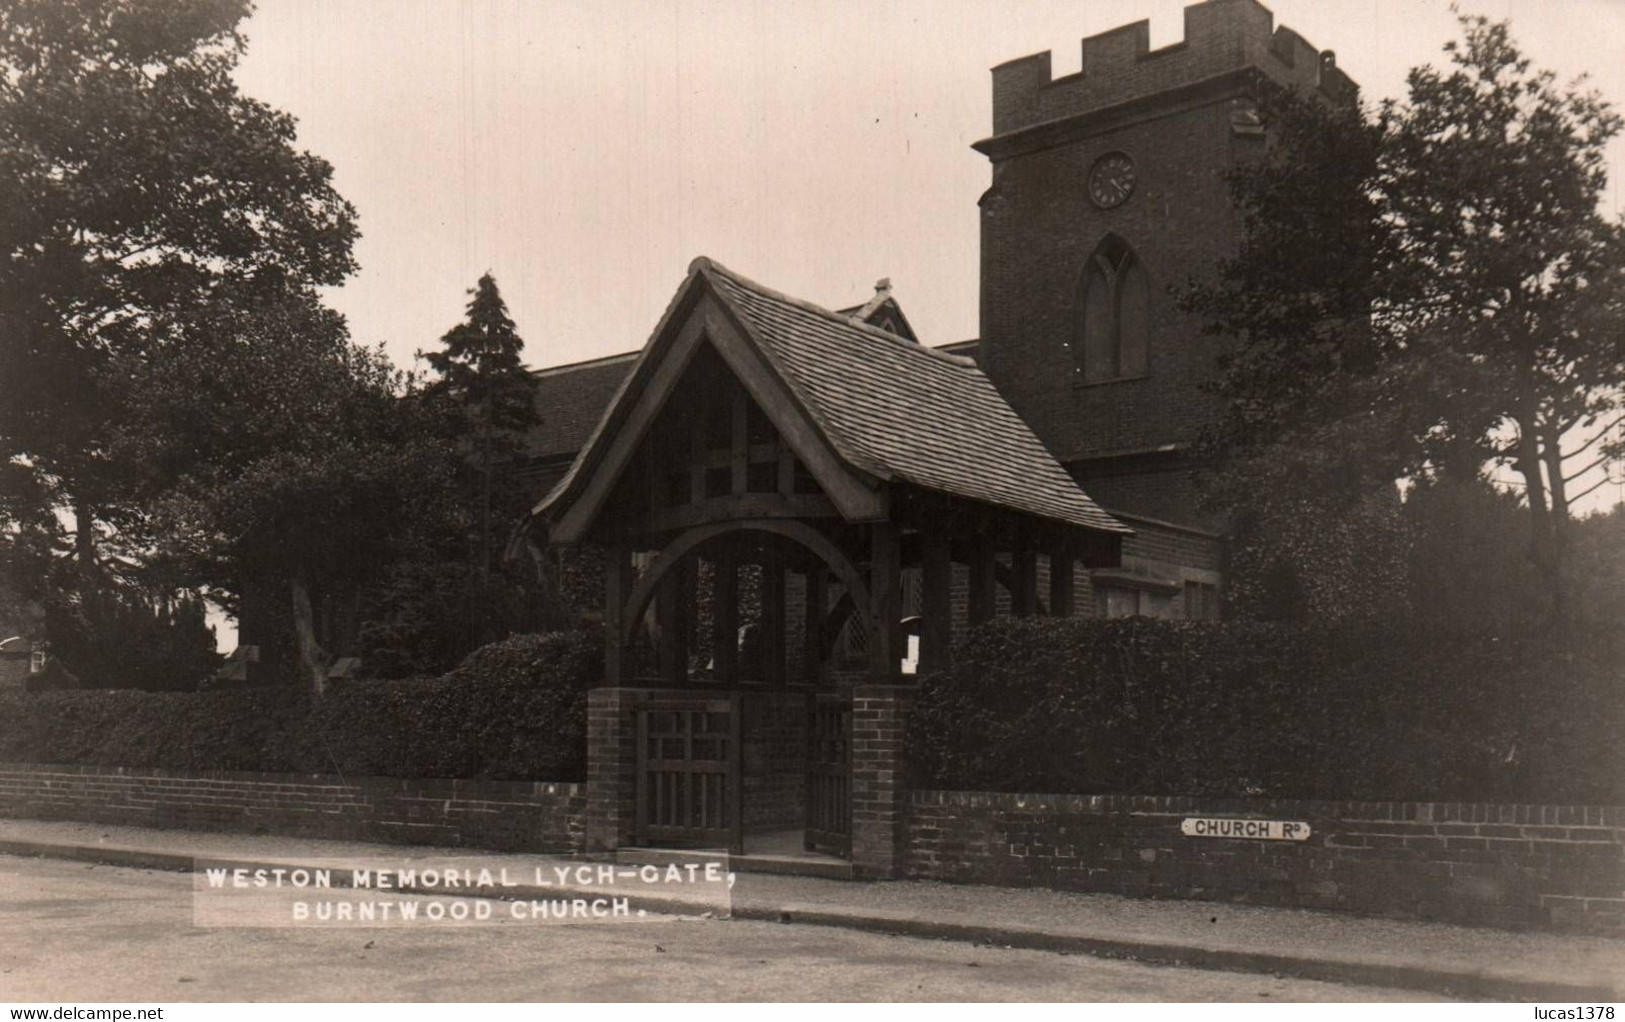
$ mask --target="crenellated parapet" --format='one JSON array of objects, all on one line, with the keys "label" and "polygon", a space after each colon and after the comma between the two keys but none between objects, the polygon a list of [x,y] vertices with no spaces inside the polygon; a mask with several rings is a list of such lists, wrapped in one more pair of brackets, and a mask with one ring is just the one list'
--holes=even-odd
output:
[{"label": "crenellated parapet", "polygon": [[1332,50],[1320,51],[1290,28],[1275,26],[1273,13],[1256,0],[1207,0],[1184,9],[1184,35],[1182,41],[1153,50],[1149,46],[1149,22],[1144,20],[1082,39],[1082,69],[1076,74],[1052,79],[1049,50],[1007,62],[993,69],[994,134],[998,136],[1057,119],[1085,114],[1249,70],[1260,72],[1285,85],[1318,90],[1334,99],[1349,98],[1357,91],[1354,82],[1337,67]]}]

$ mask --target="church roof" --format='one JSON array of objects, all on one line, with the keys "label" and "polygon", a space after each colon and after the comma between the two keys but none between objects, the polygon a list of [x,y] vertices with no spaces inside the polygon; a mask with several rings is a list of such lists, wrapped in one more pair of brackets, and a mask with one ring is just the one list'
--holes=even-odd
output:
[{"label": "church roof", "polygon": [[[853,318],[777,292],[703,257],[691,263],[689,276],[670,307],[676,311],[693,288],[706,287],[725,308],[843,462],[877,481],[893,481],[1096,530],[1125,534],[1133,532],[1095,504],[1042,444],[971,359],[940,352]],[[639,378],[667,325],[665,320],[630,372],[617,365],[624,380],[576,462],[535,510],[542,514],[580,488],[596,447],[607,443],[619,407],[637,400]]]},{"label": "church roof", "polygon": [[[614,355],[536,370],[531,374],[535,380],[534,403],[539,420],[526,437],[526,456],[539,459],[551,459],[574,455],[582,448],[638,356],[637,350]],[[877,286],[876,297],[868,302],[837,311],[844,315],[851,316],[914,341],[915,337],[897,301],[888,290]]]},{"label": "church roof", "polygon": [[918,339],[896,299],[892,296],[890,278],[883,278],[876,283],[874,296],[865,303],[836,310],[841,315],[851,317],[914,342]]},{"label": "church roof", "polygon": [[702,268],[838,450],[848,463],[874,476],[1100,530],[1127,533],[1131,531],[1098,507],[1077,485],[972,360],[940,352],[757,284],[712,261]]},{"label": "church roof", "polygon": [[527,437],[527,455],[537,458],[572,456],[584,446],[623,380],[628,376],[638,352],[628,353],[536,371],[533,375],[536,382],[534,401],[540,420]]}]

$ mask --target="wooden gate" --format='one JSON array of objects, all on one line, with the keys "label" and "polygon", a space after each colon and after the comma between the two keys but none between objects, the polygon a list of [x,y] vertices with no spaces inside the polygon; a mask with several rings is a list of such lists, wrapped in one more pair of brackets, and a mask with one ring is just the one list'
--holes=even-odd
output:
[{"label": "wooden gate", "polygon": [[696,848],[725,848],[734,854],[743,854],[743,835],[740,696],[667,698],[650,702],[637,711],[636,826],[638,844]]},{"label": "wooden gate", "polygon": [[833,694],[817,694],[809,702],[809,737],[805,848],[850,858],[851,848],[850,757],[851,699]]}]

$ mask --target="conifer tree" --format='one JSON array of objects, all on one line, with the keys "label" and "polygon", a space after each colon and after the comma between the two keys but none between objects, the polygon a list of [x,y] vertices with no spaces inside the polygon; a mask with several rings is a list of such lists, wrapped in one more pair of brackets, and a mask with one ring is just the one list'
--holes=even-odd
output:
[{"label": "conifer tree", "polygon": [[442,349],[421,354],[436,378],[427,390],[432,398],[447,402],[458,438],[468,455],[478,493],[474,517],[478,523],[470,554],[480,592],[488,591],[493,561],[499,547],[498,534],[509,530],[524,495],[494,479],[497,466],[521,456],[526,432],[540,421],[535,406],[535,381],[521,359],[523,344],[493,276],[488,271],[479,280],[466,307],[466,318],[441,337]]}]

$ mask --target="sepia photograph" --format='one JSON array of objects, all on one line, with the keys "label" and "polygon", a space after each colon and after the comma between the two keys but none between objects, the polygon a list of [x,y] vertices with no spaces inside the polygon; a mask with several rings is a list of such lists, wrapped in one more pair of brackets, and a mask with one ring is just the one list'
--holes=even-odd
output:
[{"label": "sepia photograph", "polygon": [[426,1022],[457,1003],[516,1020],[540,1004],[840,1004],[879,1020],[890,1004],[1020,1002],[1047,1018],[1325,1013],[1614,1021],[1625,991],[1625,0],[0,0],[0,1002],[12,1022],[268,1020],[302,1004],[329,1016]]}]

